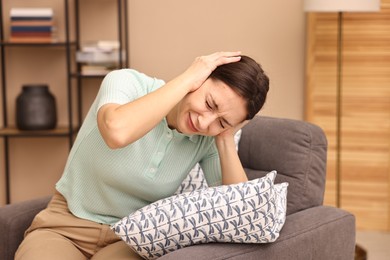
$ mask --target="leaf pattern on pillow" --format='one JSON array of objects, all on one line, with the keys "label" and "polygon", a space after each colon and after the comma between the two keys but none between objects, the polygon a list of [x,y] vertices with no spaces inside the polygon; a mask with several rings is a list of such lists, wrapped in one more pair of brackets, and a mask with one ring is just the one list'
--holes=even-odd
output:
[{"label": "leaf pattern on pillow", "polygon": [[286,216],[286,207],[287,183],[273,184],[277,171],[271,171],[265,177],[237,184],[220,186],[176,195],[156,202],[144,207],[124,218],[112,226],[115,233],[135,251],[146,259],[155,259],[170,252],[195,244],[217,242],[246,243],[267,243],[275,241],[279,236],[280,231],[284,224]]}]

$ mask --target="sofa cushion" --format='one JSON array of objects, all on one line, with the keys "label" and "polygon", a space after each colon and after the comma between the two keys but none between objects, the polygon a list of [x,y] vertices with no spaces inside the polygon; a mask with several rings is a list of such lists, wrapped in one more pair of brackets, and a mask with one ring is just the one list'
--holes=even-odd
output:
[{"label": "sofa cushion", "polygon": [[265,243],[275,241],[279,236],[280,231],[284,224],[286,215],[286,203],[287,183],[274,185],[275,171],[268,173],[265,177],[242,183],[215,187],[177,195],[153,203],[129,215],[113,225],[113,231],[135,251],[145,258],[154,259],[183,247],[201,243],[216,242],[249,243]]},{"label": "sofa cushion", "polygon": [[[186,192],[191,192],[199,189],[203,189],[208,188],[208,185],[204,176],[203,170],[202,169],[199,163],[197,163],[189,173],[174,194],[178,194]],[[234,140],[236,147],[237,150],[238,148],[239,142],[241,137],[242,129],[238,130],[234,136]]]},{"label": "sofa cushion", "polygon": [[330,260],[339,259],[343,260],[347,259],[354,260],[355,236],[355,220],[353,215],[338,208],[326,206],[320,206],[301,211],[287,216],[285,224],[277,241],[269,244],[255,245],[257,244],[232,244],[224,243],[202,244],[184,248],[161,257],[159,260],[193,259],[200,260],[275,260],[305,260],[309,259],[318,260]]},{"label": "sofa cushion", "polygon": [[26,230],[30,225],[35,215],[46,207],[51,197],[44,197],[42,198],[20,202],[0,207],[0,228],[1,232],[0,239],[0,259],[13,259],[16,251],[19,245],[23,239],[24,234]]},{"label": "sofa cushion", "polygon": [[252,121],[243,128],[239,148],[239,155],[242,163],[247,173],[249,179],[252,179],[261,177],[271,170],[276,170],[278,174],[274,183],[284,182],[288,182],[289,186],[287,212],[288,215],[301,210],[315,206],[322,205],[323,201],[324,189],[325,184],[327,141],[324,132],[317,126],[306,122],[290,119],[285,119],[256,116]]}]

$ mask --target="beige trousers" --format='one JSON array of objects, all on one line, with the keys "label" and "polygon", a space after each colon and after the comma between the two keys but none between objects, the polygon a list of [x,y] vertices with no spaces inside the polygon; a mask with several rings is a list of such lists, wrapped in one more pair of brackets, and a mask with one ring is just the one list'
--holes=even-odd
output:
[{"label": "beige trousers", "polygon": [[25,234],[25,238],[16,252],[15,259],[41,260],[50,259],[60,260],[61,259],[71,260],[92,259],[96,260],[107,259],[113,260],[120,259],[143,259],[129,247],[119,238],[114,234],[109,225],[101,224],[76,217],[69,211],[66,200],[60,193],[56,192],[49,204],[47,208],[40,212],[34,219],[31,225]]}]

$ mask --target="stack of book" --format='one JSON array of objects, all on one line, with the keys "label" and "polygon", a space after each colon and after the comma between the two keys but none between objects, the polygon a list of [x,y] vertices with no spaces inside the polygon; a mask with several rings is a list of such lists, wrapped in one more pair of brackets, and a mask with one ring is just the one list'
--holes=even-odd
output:
[{"label": "stack of book", "polygon": [[10,11],[10,42],[25,42],[40,43],[53,42],[53,12],[52,8],[12,8]]},{"label": "stack of book", "polygon": [[[81,50],[77,51],[76,56],[76,61],[82,64],[81,69],[81,73],[84,75],[105,75],[114,68],[118,67],[120,56],[119,45],[119,41],[97,41],[90,43],[86,43],[82,45]],[[121,55],[123,60],[125,59],[125,53],[122,51]]]}]

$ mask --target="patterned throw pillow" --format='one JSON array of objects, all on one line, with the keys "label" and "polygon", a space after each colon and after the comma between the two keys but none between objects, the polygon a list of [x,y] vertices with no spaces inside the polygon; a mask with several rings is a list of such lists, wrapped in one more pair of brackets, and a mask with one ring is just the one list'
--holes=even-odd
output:
[{"label": "patterned throw pillow", "polygon": [[280,231],[284,224],[286,216],[286,207],[287,183],[273,184],[277,172],[271,171],[265,177],[237,184],[220,186],[176,195],[163,199],[144,207],[124,218],[112,226],[115,233],[130,246],[133,250],[146,259],[155,259],[168,253],[190,245],[213,242],[252,243],[266,243],[275,241],[278,237]]},{"label": "patterned throw pillow", "polygon": [[[200,189],[204,189],[208,188],[208,185],[204,176],[203,170],[202,169],[199,163],[197,163],[184,180],[174,194],[174,195],[179,194],[186,192],[191,192]],[[236,150],[238,150],[238,146],[241,137],[242,129],[238,130],[234,136],[235,146],[236,144]]]},{"label": "patterned throw pillow", "polygon": [[201,189],[207,189],[208,185],[206,180],[202,169],[199,163],[198,162],[192,170],[191,168],[191,170],[187,176],[183,181],[179,187],[174,194],[175,195],[187,192],[190,192]]}]

